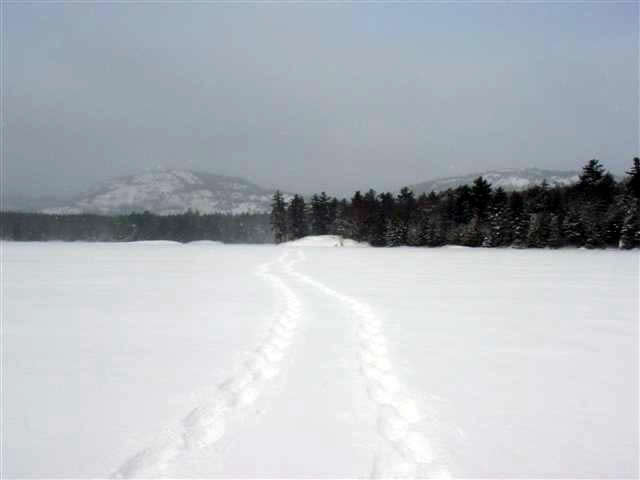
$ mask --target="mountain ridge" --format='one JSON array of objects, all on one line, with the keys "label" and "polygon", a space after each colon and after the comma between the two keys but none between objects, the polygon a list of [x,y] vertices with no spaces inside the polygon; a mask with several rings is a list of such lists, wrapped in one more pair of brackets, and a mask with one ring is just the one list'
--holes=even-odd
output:
[{"label": "mountain ridge", "polygon": [[61,214],[86,213],[108,214],[127,213],[134,211],[148,211],[162,215],[180,214],[190,210],[205,214],[210,213],[240,214],[245,213],[264,213],[269,211],[273,190],[266,189],[240,177],[234,177],[184,169],[162,169],[138,174],[117,177],[95,185],[84,193],[73,197],[65,205],[41,209],[43,213]]},{"label": "mountain ridge", "polygon": [[481,172],[455,176],[438,178],[410,185],[409,188],[417,194],[443,191],[452,188],[472,184],[475,179],[481,176],[495,188],[501,187],[505,190],[511,191],[516,190],[522,190],[541,183],[546,180],[549,186],[567,186],[576,183],[579,179],[579,171],[550,170],[531,167],[519,169],[513,168],[488,170]]}]

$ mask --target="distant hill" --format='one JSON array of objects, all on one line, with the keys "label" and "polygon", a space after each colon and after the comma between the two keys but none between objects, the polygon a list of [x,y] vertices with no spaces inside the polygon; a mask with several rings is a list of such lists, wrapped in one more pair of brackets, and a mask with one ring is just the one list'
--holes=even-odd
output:
[{"label": "distant hill", "polygon": [[575,171],[564,171],[546,170],[534,168],[528,168],[524,169],[511,169],[493,170],[466,175],[436,179],[409,186],[416,194],[427,193],[433,191],[437,192],[467,184],[472,184],[475,179],[480,176],[492,184],[493,188],[501,187],[506,190],[522,190],[534,185],[541,184],[545,179],[550,186],[558,186],[569,185],[577,182],[579,178],[579,172]]},{"label": "distant hill", "polygon": [[261,213],[270,211],[270,204],[273,191],[262,188],[242,178],[230,177],[186,170],[164,170],[117,178],[94,188],[87,193],[74,198],[64,205],[54,205],[40,210],[45,213],[88,213],[111,214],[148,211],[162,215],[185,213],[189,209],[203,213],[225,213],[229,214],[252,213]]}]

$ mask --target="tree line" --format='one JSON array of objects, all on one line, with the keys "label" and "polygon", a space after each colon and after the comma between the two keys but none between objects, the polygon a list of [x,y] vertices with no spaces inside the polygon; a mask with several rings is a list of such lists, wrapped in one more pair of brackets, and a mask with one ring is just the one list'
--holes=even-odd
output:
[{"label": "tree line", "polygon": [[0,212],[0,238],[7,240],[24,241],[41,241],[50,240],[73,241],[127,241],[150,240],[171,240],[182,242],[201,240],[213,240],[228,243],[272,243],[272,237],[269,214],[203,214],[190,210],[183,214],[162,216],[147,212],[113,216],[88,214],[51,214],[16,212]]},{"label": "tree line", "polygon": [[363,194],[358,190],[350,200],[333,198],[323,193],[313,195],[308,202],[300,195],[294,195],[288,202],[280,192],[275,193],[272,200],[271,225],[275,242],[279,243],[311,235],[333,234],[378,246],[426,246],[459,245],[475,247],[556,248],[567,246],[593,248],[614,247],[628,249],[640,247],[640,159],[636,157],[625,177],[617,182],[596,158],[584,165],[577,184],[551,187],[545,182],[522,191],[507,192],[499,187],[494,189],[484,178],[478,177],[473,184],[417,196],[408,188],[404,188],[396,195],[387,192],[378,194],[372,189]]}]

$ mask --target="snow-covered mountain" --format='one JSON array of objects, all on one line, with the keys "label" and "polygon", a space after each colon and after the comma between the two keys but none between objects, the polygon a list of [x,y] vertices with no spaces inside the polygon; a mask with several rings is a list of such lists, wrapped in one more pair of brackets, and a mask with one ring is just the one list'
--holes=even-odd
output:
[{"label": "snow-covered mountain", "polygon": [[579,178],[579,173],[575,171],[564,171],[546,170],[534,168],[527,168],[525,169],[509,169],[493,170],[472,174],[437,179],[416,184],[411,186],[412,190],[418,194],[425,192],[428,193],[432,191],[441,191],[467,184],[472,184],[477,177],[481,176],[490,183],[494,188],[501,187],[506,190],[522,190],[534,185],[539,184],[546,180],[549,186],[556,186],[569,185],[577,182]]},{"label": "snow-covered mountain", "polygon": [[223,176],[185,170],[163,170],[114,179],[75,198],[66,205],[43,209],[43,213],[91,213],[110,214],[148,211],[163,215],[183,213],[190,209],[202,213],[228,213],[233,214],[266,212],[270,210],[272,191],[264,189],[241,178]]}]

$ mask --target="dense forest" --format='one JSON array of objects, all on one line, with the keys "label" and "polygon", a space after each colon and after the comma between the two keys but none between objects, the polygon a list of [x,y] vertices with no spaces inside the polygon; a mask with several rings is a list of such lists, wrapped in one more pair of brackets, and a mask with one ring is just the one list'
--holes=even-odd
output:
[{"label": "dense forest", "polygon": [[333,234],[379,246],[426,246],[459,245],[477,247],[558,248],[565,246],[595,248],[616,247],[628,249],[640,246],[640,159],[634,158],[630,169],[623,180],[618,181],[595,159],[586,163],[576,185],[550,188],[546,183],[521,191],[507,192],[500,188],[495,189],[480,176],[471,184],[441,192],[433,192],[416,197],[410,189],[404,188],[396,195],[370,190],[364,194],[358,191],[350,200],[331,198],[324,193],[313,195],[308,204],[299,194],[288,201],[277,191],[272,202],[271,222],[276,243],[312,235]]},{"label": "dense forest", "polygon": [[71,241],[112,241],[169,240],[184,242],[199,240],[214,240],[229,243],[271,243],[273,239],[268,214],[242,214],[238,215],[216,214],[201,214],[197,212],[189,211],[183,214],[163,216],[153,214],[148,212],[114,216],[83,214],[73,214],[57,215],[36,213],[4,212],[0,213],[0,237],[5,240],[28,241],[58,240]]}]

